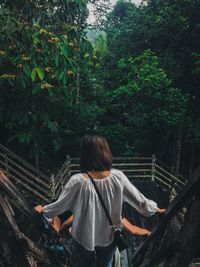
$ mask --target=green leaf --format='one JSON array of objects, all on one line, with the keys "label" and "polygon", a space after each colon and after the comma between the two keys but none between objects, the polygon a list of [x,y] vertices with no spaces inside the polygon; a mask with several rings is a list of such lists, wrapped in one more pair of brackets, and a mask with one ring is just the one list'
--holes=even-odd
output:
[{"label": "green leaf", "polygon": [[54,94],[53,93],[51,89],[49,89],[48,92],[49,96],[52,97],[53,97]]},{"label": "green leaf", "polygon": [[53,145],[56,151],[58,151],[63,144],[63,140],[60,138],[55,139],[53,141]]},{"label": "green leaf", "polygon": [[36,68],[33,68],[32,72],[31,73],[31,77],[32,81],[35,81],[37,70],[36,72]]},{"label": "green leaf", "polygon": [[33,68],[31,75],[32,82],[33,81],[35,81],[36,75],[37,73],[39,78],[41,81],[44,79],[44,72],[40,69],[42,68],[35,67],[37,68]]},{"label": "green leaf", "polygon": [[41,81],[44,79],[44,73],[40,68],[36,68],[36,70]]},{"label": "green leaf", "polygon": [[59,75],[58,78],[59,82],[60,81],[62,80],[65,73],[65,72],[62,71]]},{"label": "green leaf", "polygon": [[23,70],[27,77],[30,78],[31,74],[31,72],[30,68],[28,64],[26,64],[23,66]]},{"label": "green leaf", "polygon": [[41,88],[41,84],[40,83],[38,84],[32,89],[32,93],[34,94],[38,92]]},{"label": "green leaf", "polygon": [[60,47],[62,54],[66,57],[64,58],[68,59],[68,53],[67,49],[65,45],[61,45]]},{"label": "green leaf", "polygon": [[64,75],[63,80],[63,84],[66,85],[67,83],[67,75]]},{"label": "green leaf", "polygon": [[12,80],[8,79],[9,84],[12,86],[14,86],[14,82]]},{"label": "green leaf", "polygon": [[75,60],[72,60],[68,63],[70,63],[70,66],[74,75],[76,75],[77,71],[76,64],[74,61]]},{"label": "green leaf", "polygon": [[58,127],[56,122],[53,122],[49,121],[47,125],[48,129],[49,127],[50,132],[58,132]]},{"label": "green leaf", "polygon": [[56,54],[55,61],[57,67],[59,64],[59,54]]},{"label": "green leaf", "polygon": [[33,44],[38,45],[36,44],[40,42],[38,38],[36,37],[34,37],[33,40]]}]

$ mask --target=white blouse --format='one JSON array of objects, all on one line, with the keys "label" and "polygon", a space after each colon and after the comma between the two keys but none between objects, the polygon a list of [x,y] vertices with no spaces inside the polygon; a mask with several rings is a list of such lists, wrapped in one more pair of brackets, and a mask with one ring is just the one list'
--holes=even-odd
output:
[{"label": "white blouse", "polygon": [[[85,178],[81,172],[77,174],[73,175],[63,189],[57,201],[48,205],[44,206],[44,215],[50,218],[63,213],[67,210],[71,210],[74,216],[72,227],[72,237],[85,248],[88,250],[93,251],[96,246],[109,246],[113,241],[113,229],[110,225],[94,187],[89,178]],[[119,227],[121,218],[122,206],[122,202],[127,202],[137,210],[141,214],[148,217],[154,214],[157,209],[157,204],[153,201],[146,198],[128,179],[122,171],[115,169],[111,169],[110,175],[102,179],[94,179],[112,220],[114,226]]]}]

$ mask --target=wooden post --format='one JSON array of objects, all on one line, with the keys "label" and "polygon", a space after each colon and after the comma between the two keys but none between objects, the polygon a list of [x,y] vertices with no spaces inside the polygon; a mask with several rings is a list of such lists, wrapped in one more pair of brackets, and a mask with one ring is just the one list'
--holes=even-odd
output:
[{"label": "wooden post", "polygon": [[50,194],[51,200],[54,200],[55,196],[55,179],[54,174],[53,174],[50,179]]},{"label": "wooden post", "polygon": [[152,156],[152,164],[151,177],[151,181],[153,181],[154,183],[155,179],[155,165],[156,159],[154,153]]},{"label": "wooden post", "polygon": [[6,174],[8,178],[9,176],[9,170],[8,161],[8,157],[7,153],[5,153],[4,158],[5,158],[6,168]]},{"label": "wooden post", "polygon": [[70,177],[71,174],[71,162],[70,155],[66,155],[66,159],[69,163],[69,172],[68,173]]},{"label": "wooden post", "polygon": [[[70,178],[71,174],[71,164],[70,155],[66,155],[66,160],[65,169],[64,171],[65,175],[63,175],[62,180],[62,184],[61,182],[62,186],[62,190],[64,186],[66,184]],[[66,171],[66,167],[67,169],[67,174]]]}]

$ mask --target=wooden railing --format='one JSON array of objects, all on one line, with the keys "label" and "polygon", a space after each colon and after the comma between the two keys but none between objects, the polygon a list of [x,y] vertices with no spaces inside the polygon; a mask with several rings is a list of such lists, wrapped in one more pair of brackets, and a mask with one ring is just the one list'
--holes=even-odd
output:
[{"label": "wooden railing", "polygon": [[51,185],[49,182],[49,178],[41,172],[36,169],[26,162],[24,160],[2,145],[0,143],[0,167],[9,178],[20,188],[21,192],[22,192],[30,198],[35,197],[33,198],[39,201],[46,202],[50,200],[51,198]]},{"label": "wooden railing", "polygon": [[198,237],[200,218],[199,213],[200,201],[199,203],[200,195],[199,191],[200,185],[200,168],[198,168],[189,181],[182,189],[173,201],[171,202],[162,218],[151,234],[138,248],[132,258],[131,266],[138,267],[163,266],[181,266],[183,267],[188,266],[195,254],[196,250],[195,244],[199,243],[199,237]]},{"label": "wooden railing", "polygon": [[[153,266],[153,261],[162,256],[163,251],[162,248],[165,249],[168,243],[164,244],[165,239],[164,238],[169,232],[169,227],[170,222],[174,221],[174,218],[182,224],[184,220],[185,212],[188,201],[198,194],[200,178],[200,170],[193,180],[192,183],[186,184],[182,177],[178,177],[165,165],[154,157],[114,157],[113,163],[113,167],[122,170],[128,177],[131,181],[136,180],[153,181],[160,184],[168,190],[172,189],[174,187],[181,191],[170,205],[165,215],[153,232],[138,249],[135,253],[133,259],[133,266]],[[72,175],[79,172],[79,159],[67,157],[66,160],[56,175],[50,178],[45,175],[36,169],[2,145],[0,145],[0,167],[3,171],[20,190],[21,192],[31,200],[42,204],[49,202],[58,197],[63,187]],[[149,255],[153,255],[150,258]]]},{"label": "wooden railing", "polygon": [[[26,195],[31,198],[31,197],[41,202],[50,202],[58,197],[63,187],[72,175],[79,172],[79,158],[71,158],[67,156],[66,160],[56,175],[51,177],[45,175],[33,167],[11,151],[0,144],[0,167],[6,174],[20,189]],[[131,181],[138,180],[150,180],[160,184],[169,190],[175,187],[177,191],[184,186],[185,182],[181,177],[177,177],[167,166],[157,160],[154,155],[151,157],[114,157],[113,163],[113,167],[123,171]]]},{"label": "wooden railing", "polygon": [[51,188],[55,190],[52,190],[52,198],[56,200],[62,190],[64,186],[67,182],[71,176],[71,166],[70,157],[68,156],[67,155],[66,160],[54,178],[54,175],[52,178],[52,182],[53,188]]},{"label": "wooden railing", "polygon": [[[133,181],[137,179],[144,180],[150,180],[160,184],[165,187],[169,190],[173,187],[179,190],[185,185],[185,181],[182,177],[178,177],[164,164],[156,159],[154,155],[151,157],[113,157],[113,168],[120,169],[126,174],[129,179]],[[71,175],[79,172],[79,158],[71,158],[70,163],[71,161],[70,167]]]}]

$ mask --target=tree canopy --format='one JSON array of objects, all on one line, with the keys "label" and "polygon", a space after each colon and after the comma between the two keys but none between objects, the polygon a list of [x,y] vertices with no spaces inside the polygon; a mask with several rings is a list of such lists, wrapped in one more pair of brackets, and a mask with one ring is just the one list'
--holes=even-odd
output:
[{"label": "tree canopy", "polygon": [[[113,8],[109,10],[109,1],[59,1],[13,1],[3,0],[0,5],[1,34],[0,39],[0,120],[1,142],[5,144],[40,168],[53,171],[64,162],[66,154],[78,156],[80,138],[86,134],[100,134],[106,137],[115,156],[130,156],[139,155],[148,156],[154,154],[169,165],[177,173],[181,172],[189,175],[198,162],[200,154],[200,121],[198,115],[200,111],[200,90],[199,86],[200,60],[199,42],[200,38],[200,19],[198,15],[200,8],[200,0],[145,0],[138,6],[127,0],[119,0]],[[100,31],[94,25],[92,30],[87,19],[89,12],[88,3],[94,6]]]}]

